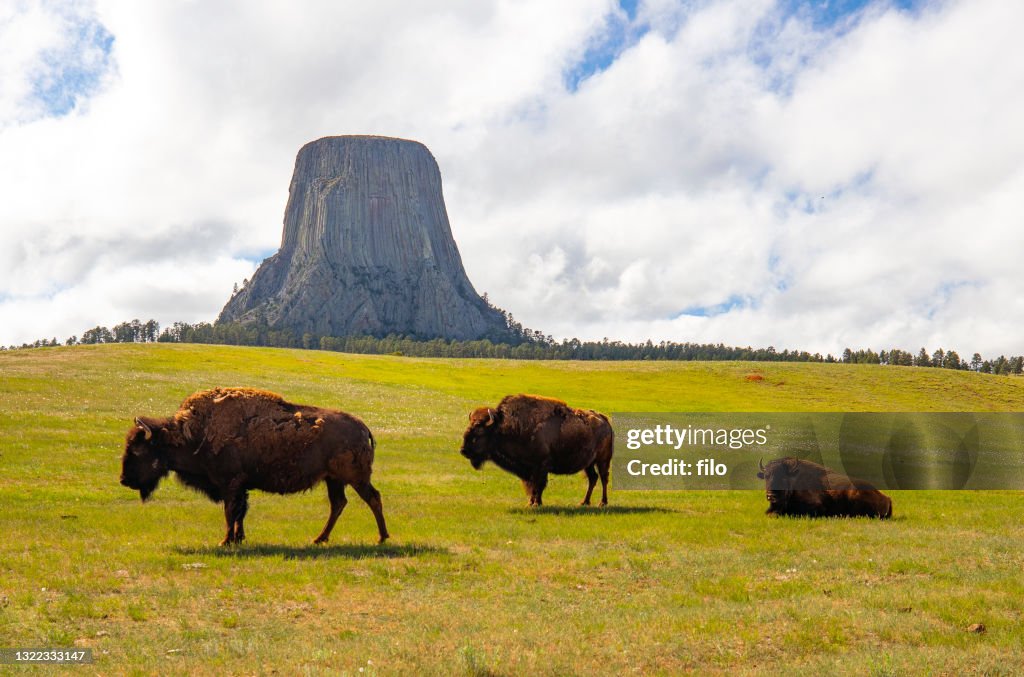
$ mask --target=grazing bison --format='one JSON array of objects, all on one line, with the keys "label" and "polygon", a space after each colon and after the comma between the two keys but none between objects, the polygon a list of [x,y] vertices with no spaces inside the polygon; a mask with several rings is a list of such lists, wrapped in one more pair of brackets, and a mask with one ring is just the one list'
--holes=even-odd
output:
[{"label": "grazing bison", "polygon": [[344,488],[349,484],[370,507],[376,519],[381,543],[388,537],[380,495],[370,482],[375,445],[372,434],[361,420],[344,412],[289,403],[275,393],[247,388],[218,388],[198,392],[187,398],[173,416],[165,418],[138,417],[128,433],[122,463],[121,484],[138,491],[145,502],[165,475],[174,470],[182,483],[207,495],[213,502],[224,502],[227,532],[222,544],[239,543],[244,539],[243,521],[248,507],[248,490],[256,489],[285,495],[310,489],[323,480],[327,486],[331,509],[327,523],[313,543],[324,543],[347,502]]},{"label": "grazing bison", "polygon": [[571,408],[564,401],[523,394],[506,396],[496,408],[478,408],[469,415],[470,424],[465,433],[461,452],[477,470],[488,460],[521,478],[531,506],[542,504],[542,495],[547,483],[548,474],[573,474],[585,470],[588,480],[588,488],[581,505],[589,505],[599,474],[602,482],[602,507],[608,503],[607,490],[610,464],[613,452],[613,432],[607,417],[595,411]]},{"label": "grazing bison", "polygon": [[767,466],[759,461],[760,471],[757,476],[765,480],[767,499],[769,503],[767,514],[818,516],[822,517],[837,516],[865,516],[886,519],[892,517],[892,503],[890,498],[876,489],[868,482],[852,478],[815,463],[791,457],[771,461]]}]

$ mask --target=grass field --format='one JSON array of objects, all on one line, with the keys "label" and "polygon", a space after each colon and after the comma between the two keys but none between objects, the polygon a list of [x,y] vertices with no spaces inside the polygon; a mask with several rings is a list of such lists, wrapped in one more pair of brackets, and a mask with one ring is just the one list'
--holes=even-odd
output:
[{"label": "grass field", "polygon": [[[491,465],[476,473],[458,453],[469,410],[514,392],[544,393],[606,411],[1024,411],[1024,379],[945,371],[871,366],[725,363],[562,363],[417,359],[285,350],[185,345],[110,345],[0,352],[0,647],[91,646],[97,659],[88,673],[313,674],[674,674],[680,673],[947,674],[1015,674],[1024,670],[1024,496],[1017,492],[893,492],[896,517],[891,521],[769,519],[762,492],[628,492],[612,489],[609,508],[576,508],[586,486],[583,477],[552,477],[542,509],[528,509],[519,481]],[[378,439],[374,481],[382,493],[392,540],[378,548],[370,510],[353,494],[328,546],[309,546],[328,514],[324,488],[290,497],[253,494],[242,547],[222,549],[223,510],[169,479],[146,505],[118,483],[124,435],[136,414],[169,415],[190,392],[215,385],[248,385],[277,391],[294,401],[337,407],[363,417]],[[984,634],[966,631],[973,622],[986,625]]]}]

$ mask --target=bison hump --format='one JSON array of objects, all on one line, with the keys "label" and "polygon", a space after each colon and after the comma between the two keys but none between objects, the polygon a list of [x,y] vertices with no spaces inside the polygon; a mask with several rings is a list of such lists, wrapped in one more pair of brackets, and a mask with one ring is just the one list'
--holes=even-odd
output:
[{"label": "bison hump", "polygon": [[552,411],[559,409],[569,409],[568,405],[563,401],[550,397],[528,394],[517,394],[504,397],[498,407],[504,411],[510,412],[537,411],[535,410]]},{"label": "bison hump", "polygon": [[305,434],[300,437],[315,437],[320,431],[320,421],[315,417],[304,421],[299,407],[287,402],[278,394],[259,389],[235,387],[220,387],[197,392],[185,399],[174,418],[186,441],[199,444],[199,450],[204,449],[216,455],[228,448],[240,446],[243,439],[247,445],[253,442],[254,438],[272,436],[287,429]]},{"label": "bison hump", "polygon": [[284,403],[283,397],[276,393],[260,389],[243,387],[219,387],[211,389],[199,391],[188,397],[182,404],[180,409],[184,410],[211,405],[220,404],[226,401],[235,400],[272,403]]},{"label": "bison hump", "polygon": [[570,415],[572,410],[565,402],[553,398],[524,394],[505,396],[497,407],[502,413],[502,425],[509,432],[528,432],[533,430],[542,423],[553,417],[565,418]]}]

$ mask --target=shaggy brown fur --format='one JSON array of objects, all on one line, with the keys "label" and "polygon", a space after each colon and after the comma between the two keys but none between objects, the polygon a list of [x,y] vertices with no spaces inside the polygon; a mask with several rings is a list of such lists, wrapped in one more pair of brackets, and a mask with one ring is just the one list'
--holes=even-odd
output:
[{"label": "shaggy brown fur", "polygon": [[473,467],[478,469],[488,460],[519,477],[523,482],[531,506],[542,504],[542,495],[547,483],[548,474],[573,474],[584,470],[588,479],[588,488],[581,505],[589,505],[599,475],[602,482],[602,507],[608,503],[607,487],[613,448],[613,432],[607,417],[592,410],[576,409],[557,399],[521,394],[506,396],[495,409],[481,407],[470,413],[470,424],[465,433],[461,454],[470,460]]},{"label": "shaggy brown fur", "polygon": [[810,461],[788,457],[771,461],[767,466],[762,465],[757,477],[765,479],[767,499],[769,503],[767,514],[815,516],[865,516],[886,519],[892,517],[892,503],[890,498],[876,489],[868,482],[852,478]]},{"label": "shaggy brown fur", "polygon": [[173,470],[184,484],[205,493],[214,502],[224,501],[227,532],[222,544],[241,542],[244,538],[243,522],[248,506],[248,490],[255,489],[282,494],[305,491],[325,481],[331,506],[328,522],[314,543],[326,542],[347,501],[344,490],[350,484],[371,509],[376,519],[381,543],[388,537],[380,495],[370,482],[375,445],[372,434],[360,419],[340,411],[289,403],[277,394],[249,388],[217,388],[195,393],[184,401],[175,415],[165,418],[139,417],[128,433],[122,464],[121,484],[139,491],[144,502],[150,496],[164,476]]}]

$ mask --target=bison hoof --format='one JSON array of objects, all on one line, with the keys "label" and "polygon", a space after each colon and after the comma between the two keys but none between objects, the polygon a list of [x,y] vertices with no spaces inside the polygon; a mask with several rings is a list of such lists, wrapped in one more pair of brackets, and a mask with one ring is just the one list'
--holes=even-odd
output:
[{"label": "bison hoof", "polygon": [[320,545],[324,544],[328,542],[328,539],[324,537],[318,537],[312,541],[313,546],[314,545]]},{"label": "bison hoof", "polygon": [[608,503],[607,501],[603,501],[600,503],[600,507],[607,507]]},{"label": "bison hoof", "polygon": [[386,540],[390,537],[390,534],[384,534],[379,538],[378,545],[384,544]]}]

